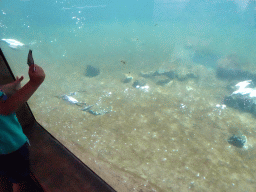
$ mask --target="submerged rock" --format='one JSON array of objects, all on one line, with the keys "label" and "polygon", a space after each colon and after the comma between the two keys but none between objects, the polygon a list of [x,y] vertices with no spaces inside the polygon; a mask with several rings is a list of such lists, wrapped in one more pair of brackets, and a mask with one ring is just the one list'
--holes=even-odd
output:
[{"label": "submerged rock", "polygon": [[146,72],[141,71],[140,74],[140,76],[146,78],[150,78],[155,76],[158,74],[154,71],[150,71]]},{"label": "submerged rock", "polygon": [[239,148],[243,148],[243,147],[247,141],[247,140],[246,136],[242,135],[241,137],[239,136],[234,135],[232,136],[228,139],[228,143],[234,146]]},{"label": "submerged rock", "polygon": [[169,83],[170,81],[171,83],[171,79],[165,78],[167,79],[163,79],[156,82],[157,85],[159,85],[163,86]]},{"label": "submerged rock", "polygon": [[218,63],[216,73],[217,77],[223,79],[232,80],[236,80],[241,81],[250,79],[256,82],[256,74],[255,74],[250,71],[245,70],[245,66],[248,66],[248,62],[242,58],[241,59],[238,55],[232,54],[230,55],[228,55],[218,60]]},{"label": "submerged rock", "polygon": [[130,73],[128,74],[124,74],[125,77],[123,78],[122,82],[124,83],[128,83],[132,81],[133,77],[133,75],[132,77]]},{"label": "submerged rock", "polygon": [[153,78],[157,76],[165,76],[171,79],[175,78],[175,72],[170,70],[171,71],[165,71],[161,69],[158,69],[160,70],[145,72],[140,72],[140,76],[144,77],[145,78]]},{"label": "submerged rock", "polygon": [[189,69],[185,67],[181,67],[179,68],[175,71],[176,77],[179,81],[184,81],[190,79],[197,79],[198,77],[197,73],[192,69]]},{"label": "submerged rock", "polygon": [[173,70],[165,70],[162,68],[157,69],[159,70],[154,71],[144,72],[140,72],[140,76],[146,78],[153,80],[157,79],[158,77],[162,78],[158,81],[156,81],[156,84],[159,85],[163,85],[169,83],[172,79],[176,79],[180,81],[184,81],[190,79],[198,79],[198,75],[192,70],[190,70],[184,67],[180,68],[178,68],[180,69],[175,71]]},{"label": "submerged rock", "polygon": [[140,88],[146,85],[146,81],[142,78],[141,78],[137,80],[131,85],[135,88]]},{"label": "submerged rock", "polygon": [[157,72],[161,75],[163,75],[171,79],[174,79],[176,76],[174,71],[169,71],[165,72],[161,72],[163,73]]},{"label": "submerged rock", "polygon": [[240,69],[236,69],[228,68],[218,67],[216,71],[217,77],[222,79],[235,80],[241,81],[244,80],[251,79],[256,82],[256,75],[248,71],[244,71]]},{"label": "submerged rock", "polygon": [[224,99],[224,104],[230,107],[244,111],[249,112],[255,115],[256,115],[256,89],[252,81],[250,80],[246,80],[248,81],[243,81],[236,84],[235,87],[236,88],[234,92],[229,96],[226,96]]},{"label": "submerged rock", "polygon": [[165,76],[157,76],[159,77],[154,77],[156,78],[152,81],[154,81],[156,85],[160,85],[163,86],[167,84],[173,80]]},{"label": "submerged rock", "polygon": [[92,66],[91,65],[87,65],[86,72],[85,76],[86,75],[88,77],[94,77],[100,74],[100,69]]}]

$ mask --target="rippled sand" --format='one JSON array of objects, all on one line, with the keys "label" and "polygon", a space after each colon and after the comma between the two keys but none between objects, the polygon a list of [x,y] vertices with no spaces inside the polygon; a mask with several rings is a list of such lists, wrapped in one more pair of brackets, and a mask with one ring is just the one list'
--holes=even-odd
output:
[{"label": "rippled sand", "polygon": [[[216,79],[214,70],[209,70],[201,66],[195,66],[194,71],[200,71],[199,78],[180,81],[174,79],[168,84],[164,86],[157,86],[154,81],[148,79],[149,90],[134,89],[132,83],[122,84],[122,74],[110,73],[93,78],[87,78],[80,72],[75,71],[63,74],[65,78],[61,78],[56,75],[50,75],[37,94],[32,98],[29,103],[38,121],[49,131],[95,171],[99,175],[118,191],[185,191],[189,190],[196,191],[228,191],[232,189],[239,191],[251,191],[255,186],[253,177],[256,168],[254,164],[256,151],[254,150],[255,138],[254,123],[255,119],[251,114],[242,112],[229,108],[222,109],[222,98],[230,92],[226,89],[227,82]],[[59,94],[67,93],[79,90],[87,90],[78,97],[89,104],[98,104],[107,107],[111,106],[113,111],[101,116],[96,116],[84,111],[80,107],[54,97]],[[239,149],[229,144],[226,140],[233,134],[244,134],[248,140],[247,148]],[[133,73],[134,79],[138,78],[139,71]]]}]

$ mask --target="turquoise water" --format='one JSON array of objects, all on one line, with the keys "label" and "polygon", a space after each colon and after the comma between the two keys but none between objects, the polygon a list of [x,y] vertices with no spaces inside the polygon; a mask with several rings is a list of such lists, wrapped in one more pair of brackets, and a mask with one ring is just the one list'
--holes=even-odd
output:
[{"label": "turquoise water", "polygon": [[[14,2],[1,1],[0,34],[1,39],[16,39],[32,48],[35,62],[45,70],[47,78],[35,95],[30,99],[29,104],[38,121],[50,132],[98,174],[118,191],[217,191],[245,191],[252,191],[255,187],[255,138],[256,134],[254,129],[255,117],[248,113],[227,107],[223,107],[223,98],[231,93],[228,88],[232,82],[216,78],[216,67],[221,66],[229,66],[255,73],[256,52],[255,25],[255,1],[249,1],[167,1],[131,1],[124,3],[117,1],[47,1],[41,2],[27,0]],[[16,75],[25,75],[24,84],[28,81],[26,59],[28,51],[27,47],[16,50],[12,49],[4,42],[0,42],[7,59]],[[109,113],[97,116],[81,110],[79,106],[73,105],[57,97],[75,91],[81,91],[75,96],[79,101],[94,105],[94,110],[108,109]],[[148,87],[137,89],[132,86],[134,81],[142,78],[141,74],[157,71],[161,72],[172,70],[179,76],[164,84],[167,78],[161,77],[144,78]],[[226,141],[232,134],[241,134],[247,137],[248,142],[245,148],[237,149]],[[87,64],[101,69],[100,75],[92,78],[85,76]],[[133,77],[131,82],[125,84],[123,80],[127,75]],[[186,78],[186,74],[193,74],[194,78]]]}]

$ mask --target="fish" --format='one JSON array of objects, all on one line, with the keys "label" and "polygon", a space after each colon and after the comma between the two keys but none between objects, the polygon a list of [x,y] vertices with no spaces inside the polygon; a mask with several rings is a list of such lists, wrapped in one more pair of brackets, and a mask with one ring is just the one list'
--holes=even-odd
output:
[{"label": "fish", "polygon": [[66,95],[64,95],[63,94],[62,99],[67,101],[72,104],[77,104],[80,102],[73,97]]},{"label": "fish", "polygon": [[87,105],[89,106],[85,106],[82,110],[83,111],[87,111],[92,107],[94,106],[92,105]]},{"label": "fish", "polygon": [[89,113],[97,116],[98,115],[103,115],[112,111],[112,106],[105,108],[100,108],[102,107],[98,108],[98,111],[96,108],[96,111],[90,110],[92,109],[87,110]]},{"label": "fish", "polygon": [[56,96],[54,97],[60,98],[72,104],[79,105],[77,106],[82,106],[82,107],[86,105],[86,102],[79,102],[78,100],[71,96],[72,95],[76,95],[76,92],[72,93],[68,94],[70,95],[63,94],[65,95]]},{"label": "fish", "polygon": [[26,45],[21,42],[14,39],[2,39],[0,40],[8,44],[8,46],[12,48],[13,49],[18,49],[24,47],[28,47]]}]

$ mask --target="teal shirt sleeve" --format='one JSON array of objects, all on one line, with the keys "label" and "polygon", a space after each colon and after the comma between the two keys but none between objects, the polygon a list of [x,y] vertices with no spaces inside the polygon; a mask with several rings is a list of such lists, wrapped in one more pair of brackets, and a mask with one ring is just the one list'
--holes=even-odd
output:
[{"label": "teal shirt sleeve", "polygon": [[9,98],[7,96],[0,88],[0,100],[5,101]]},{"label": "teal shirt sleeve", "polygon": [[[13,114],[5,115],[0,114],[0,154],[7,154],[13,152],[17,150],[23,145],[24,145],[27,140],[28,142],[28,139],[24,133],[23,134],[23,130],[17,118],[16,113],[11,113]],[[3,93],[4,92],[0,91],[0,96],[2,92]]]}]

